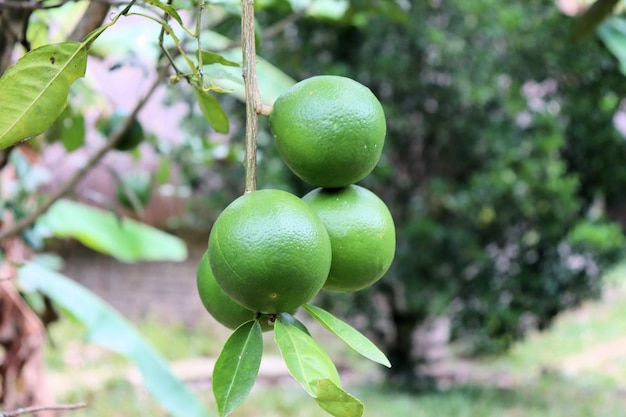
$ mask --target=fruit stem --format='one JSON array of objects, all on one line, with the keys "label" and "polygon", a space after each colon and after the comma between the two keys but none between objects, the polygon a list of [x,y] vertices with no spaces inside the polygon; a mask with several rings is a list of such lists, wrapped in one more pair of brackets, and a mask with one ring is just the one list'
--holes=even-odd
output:
[{"label": "fruit stem", "polygon": [[242,74],[245,88],[246,110],[246,124],[245,143],[246,155],[244,163],[245,169],[245,193],[253,192],[256,188],[256,167],[258,123],[258,114],[265,111],[265,109],[261,101],[257,83],[256,68],[255,30],[254,13],[254,0],[245,0],[241,1],[242,13],[241,27],[242,33]]}]

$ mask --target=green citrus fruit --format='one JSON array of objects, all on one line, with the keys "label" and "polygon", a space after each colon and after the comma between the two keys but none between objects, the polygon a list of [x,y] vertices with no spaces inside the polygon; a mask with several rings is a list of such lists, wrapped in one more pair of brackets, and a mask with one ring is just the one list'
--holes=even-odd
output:
[{"label": "green citrus fruit", "polygon": [[[224,326],[234,330],[242,324],[250,320],[255,319],[256,313],[240,305],[230,298],[218,285],[210,268],[208,255],[208,251],[206,251],[200,261],[197,270],[197,287],[200,298],[205,308],[211,315],[214,319]],[[270,318],[266,315],[262,315],[259,321],[264,332],[274,328],[269,323]]]},{"label": "green citrus fruit", "polygon": [[231,203],[218,217],[209,236],[209,257],[211,268],[220,287],[239,304],[253,311],[271,314],[294,310],[314,297],[323,286],[330,270],[331,256],[330,241],[325,226],[309,206],[296,196],[281,190],[260,190],[243,195]]},{"label": "green citrus fruit", "polygon": [[270,127],[279,153],[290,169],[303,180],[315,186],[333,188],[346,186],[358,182],[370,173],[377,164],[383,148],[386,131],[386,124],[383,109],[379,101],[367,87],[351,79],[337,76],[315,76],[298,83],[279,96],[275,102],[269,118]]},{"label": "green citrus fruit", "polygon": [[[115,149],[121,151],[128,151],[135,148],[144,140],[145,136],[143,128],[140,122],[135,118],[128,129],[114,146]],[[109,136],[114,133],[116,129],[118,129],[125,120],[127,116],[120,113],[114,113],[109,119],[103,119],[98,122],[98,127],[105,136]]]},{"label": "green citrus fruit", "polygon": [[311,206],[325,224],[330,237],[332,249],[332,262],[329,276],[323,289],[344,292],[356,291],[368,287],[381,278],[390,267],[395,253],[395,229],[392,217],[385,203],[373,193],[365,188],[355,185],[339,189],[315,189],[303,197],[304,201]]}]

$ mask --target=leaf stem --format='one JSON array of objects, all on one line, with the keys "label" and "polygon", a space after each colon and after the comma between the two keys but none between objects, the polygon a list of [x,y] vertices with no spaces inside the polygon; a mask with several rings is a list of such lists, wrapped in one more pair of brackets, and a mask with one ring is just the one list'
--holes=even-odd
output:
[{"label": "leaf stem", "polygon": [[245,141],[246,155],[244,163],[245,169],[245,194],[256,190],[256,167],[258,124],[258,115],[263,108],[261,101],[257,83],[256,68],[255,32],[254,11],[254,0],[243,0],[241,4],[242,10],[242,74],[244,81],[246,104],[246,124]]}]

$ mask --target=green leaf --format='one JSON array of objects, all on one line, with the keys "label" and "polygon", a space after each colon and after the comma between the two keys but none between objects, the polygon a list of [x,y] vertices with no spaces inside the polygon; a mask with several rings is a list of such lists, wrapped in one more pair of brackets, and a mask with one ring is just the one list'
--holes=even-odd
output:
[{"label": "green leaf", "polygon": [[121,261],[127,262],[148,261],[181,261],[187,258],[187,251],[184,243],[181,239],[144,224],[128,218],[120,219],[110,212],[67,200],[59,200],[38,220],[37,227],[47,227],[55,237],[70,237],[78,240],[85,245],[93,249],[112,256]]},{"label": "green leaf", "polygon": [[317,18],[325,18],[335,20],[339,20],[345,15],[349,8],[350,4],[349,0],[318,0],[313,2],[307,10],[307,15],[316,17]]},{"label": "green leaf", "polygon": [[257,321],[252,320],[239,326],[227,341],[215,364],[212,379],[213,391],[220,415],[224,417],[228,415],[243,402],[250,392],[253,386],[259,371],[263,349],[263,343],[261,326]]},{"label": "green leaf", "polygon": [[66,43],[52,44],[34,49],[25,55],[14,65],[7,69],[0,79],[0,102],[3,108],[0,118],[0,149],[6,148],[20,141],[44,132],[57,118],[61,113],[65,104],[70,86],[76,79],[84,76],[86,68],[87,54],[85,45],[78,42],[64,42]]},{"label": "green leaf", "polygon": [[313,397],[317,397],[318,381],[325,379],[333,381],[336,385],[340,386],[340,378],[335,366],[331,359],[321,346],[310,336],[289,320],[290,315],[282,312],[275,324],[275,340],[284,359],[288,369],[292,376],[303,386],[304,390]]},{"label": "green leaf", "polygon": [[24,290],[30,292],[39,291],[47,296],[63,309],[86,326],[88,330],[88,338],[94,343],[123,355],[134,362],[142,376],[146,388],[157,402],[173,416],[180,417],[209,417],[210,415],[201,402],[189,389],[185,384],[172,373],[166,361],[136,330],[124,317],[94,294],[68,277],[44,268],[34,263],[28,263],[19,269],[19,282]]},{"label": "green leaf", "polygon": [[84,143],[86,130],[84,116],[78,112],[74,112],[70,105],[67,105],[59,117],[54,123],[52,127],[57,126],[56,132],[58,132],[59,137],[65,149],[69,152],[71,152],[81,147]]},{"label": "green leaf", "polygon": [[171,17],[177,21],[180,25],[183,25],[183,22],[180,16],[176,10],[171,5],[164,3],[161,2],[157,0],[144,0],[145,3],[152,5],[159,8],[160,9],[166,13]]},{"label": "green leaf", "polygon": [[169,182],[171,174],[171,165],[169,157],[162,156],[159,160],[158,168],[155,174],[155,177],[158,184],[165,184]]},{"label": "green leaf", "polygon": [[598,30],[598,35],[609,51],[616,57],[620,64],[620,71],[626,76],[626,19],[615,16],[609,18],[601,24]]},{"label": "green leaf", "polygon": [[354,350],[363,356],[371,360],[390,368],[391,364],[383,352],[365,336],[348,324],[335,317],[330,313],[319,307],[308,304],[303,306],[308,313],[326,328],[338,337]]},{"label": "green leaf", "polygon": [[324,379],[319,381],[317,389],[317,396],[315,399],[319,406],[330,414],[336,417],[360,417],[363,415],[364,409],[363,403],[359,400],[339,387],[329,379]]},{"label": "green leaf", "polygon": [[[281,70],[258,55],[256,64],[258,85],[261,98],[264,104],[271,106],[278,96],[295,84],[295,80],[287,75]],[[232,93],[240,100],[245,100],[245,96],[243,80],[240,69],[232,67],[217,67],[214,69],[205,68],[204,73],[208,78],[213,78],[213,83],[227,90],[232,90]],[[229,39],[215,32],[209,31],[205,31],[202,38],[205,45],[212,48],[221,49],[226,47],[233,42]],[[234,48],[225,51],[221,54],[227,59],[236,62],[240,61],[241,49]]]},{"label": "green leaf", "polygon": [[194,90],[200,109],[207,120],[218,133],[228,133],[229,129],[229,122],[226,114],[217,99],[211,94],[201,88],[196,87]]},{"label": "green leaf", "polygon": [[577,41],[593,33],[597,27],[601,24],[604,19],[612,13],[619,0],[596,0],[579,19],[570,36],[570,40]]},{"label": "green leaf", "polygon": [[[240,63],[227,59],[221,55],[207,50],[202,50],[201,53],[202,61],[202,65],[219,64],[232,67],[240,67]],[[198,52],[196,52],[196,56],[198,56]]]}]

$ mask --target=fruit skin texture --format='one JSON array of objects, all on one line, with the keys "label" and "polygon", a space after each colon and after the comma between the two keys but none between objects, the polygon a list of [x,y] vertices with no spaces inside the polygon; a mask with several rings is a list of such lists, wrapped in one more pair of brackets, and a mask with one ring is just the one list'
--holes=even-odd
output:
[{"label": "fruit skin texture", "polygon": [[278,150],[282,158],[291,170],[304,181],[319,187],[337,188],[358,182],[370,173],[377,164],[383,148],[386,131],[386,123],[383,109],[379,101],[369,89],[356,81],[343,77],[326,75],[309,78],[298,83],[282,94],[275,102],[269,118],[270,127]]},{"label": "fruit skin texture", "polygon": [[209,237],[209,257],[211,268],[219,285],[232,299],[252,311],[270,314],[294,310],[314,297],[325,283],[331,265],[331,245],[325,226],[309,206],[296,196],[281,190],[261,190],[245,194],[234,201],[222,212],[214,224]]},{"label": "fruit skin texture", "polygon": [[[233,300],[219,287],[211,270],[209,262],[208,251],[205,252],[198,265],[196,279],[198,292],[203,305],[212,317],[218,322],[228,328],[234,330],[242,324],[250,320],[255,319],[256,313],[240,305]],[[273,325],[269,325],[269,317],[266,315],[262,315],[259,321],[263,332],[273,330]]]},{"label": "fruit skin texture", "polygon": [[330,274],[323,289],[341,292],[352,292],[368,287],[380,279],[390,267],[395,253],[395,228],[392,216],[384,202],[372,192],[365,188],[355,185],[339,189],[327,189],[317,188],[303,197],[303,201],[310,205],[326,225],[330,237],[332,249],[332,262]]}]

